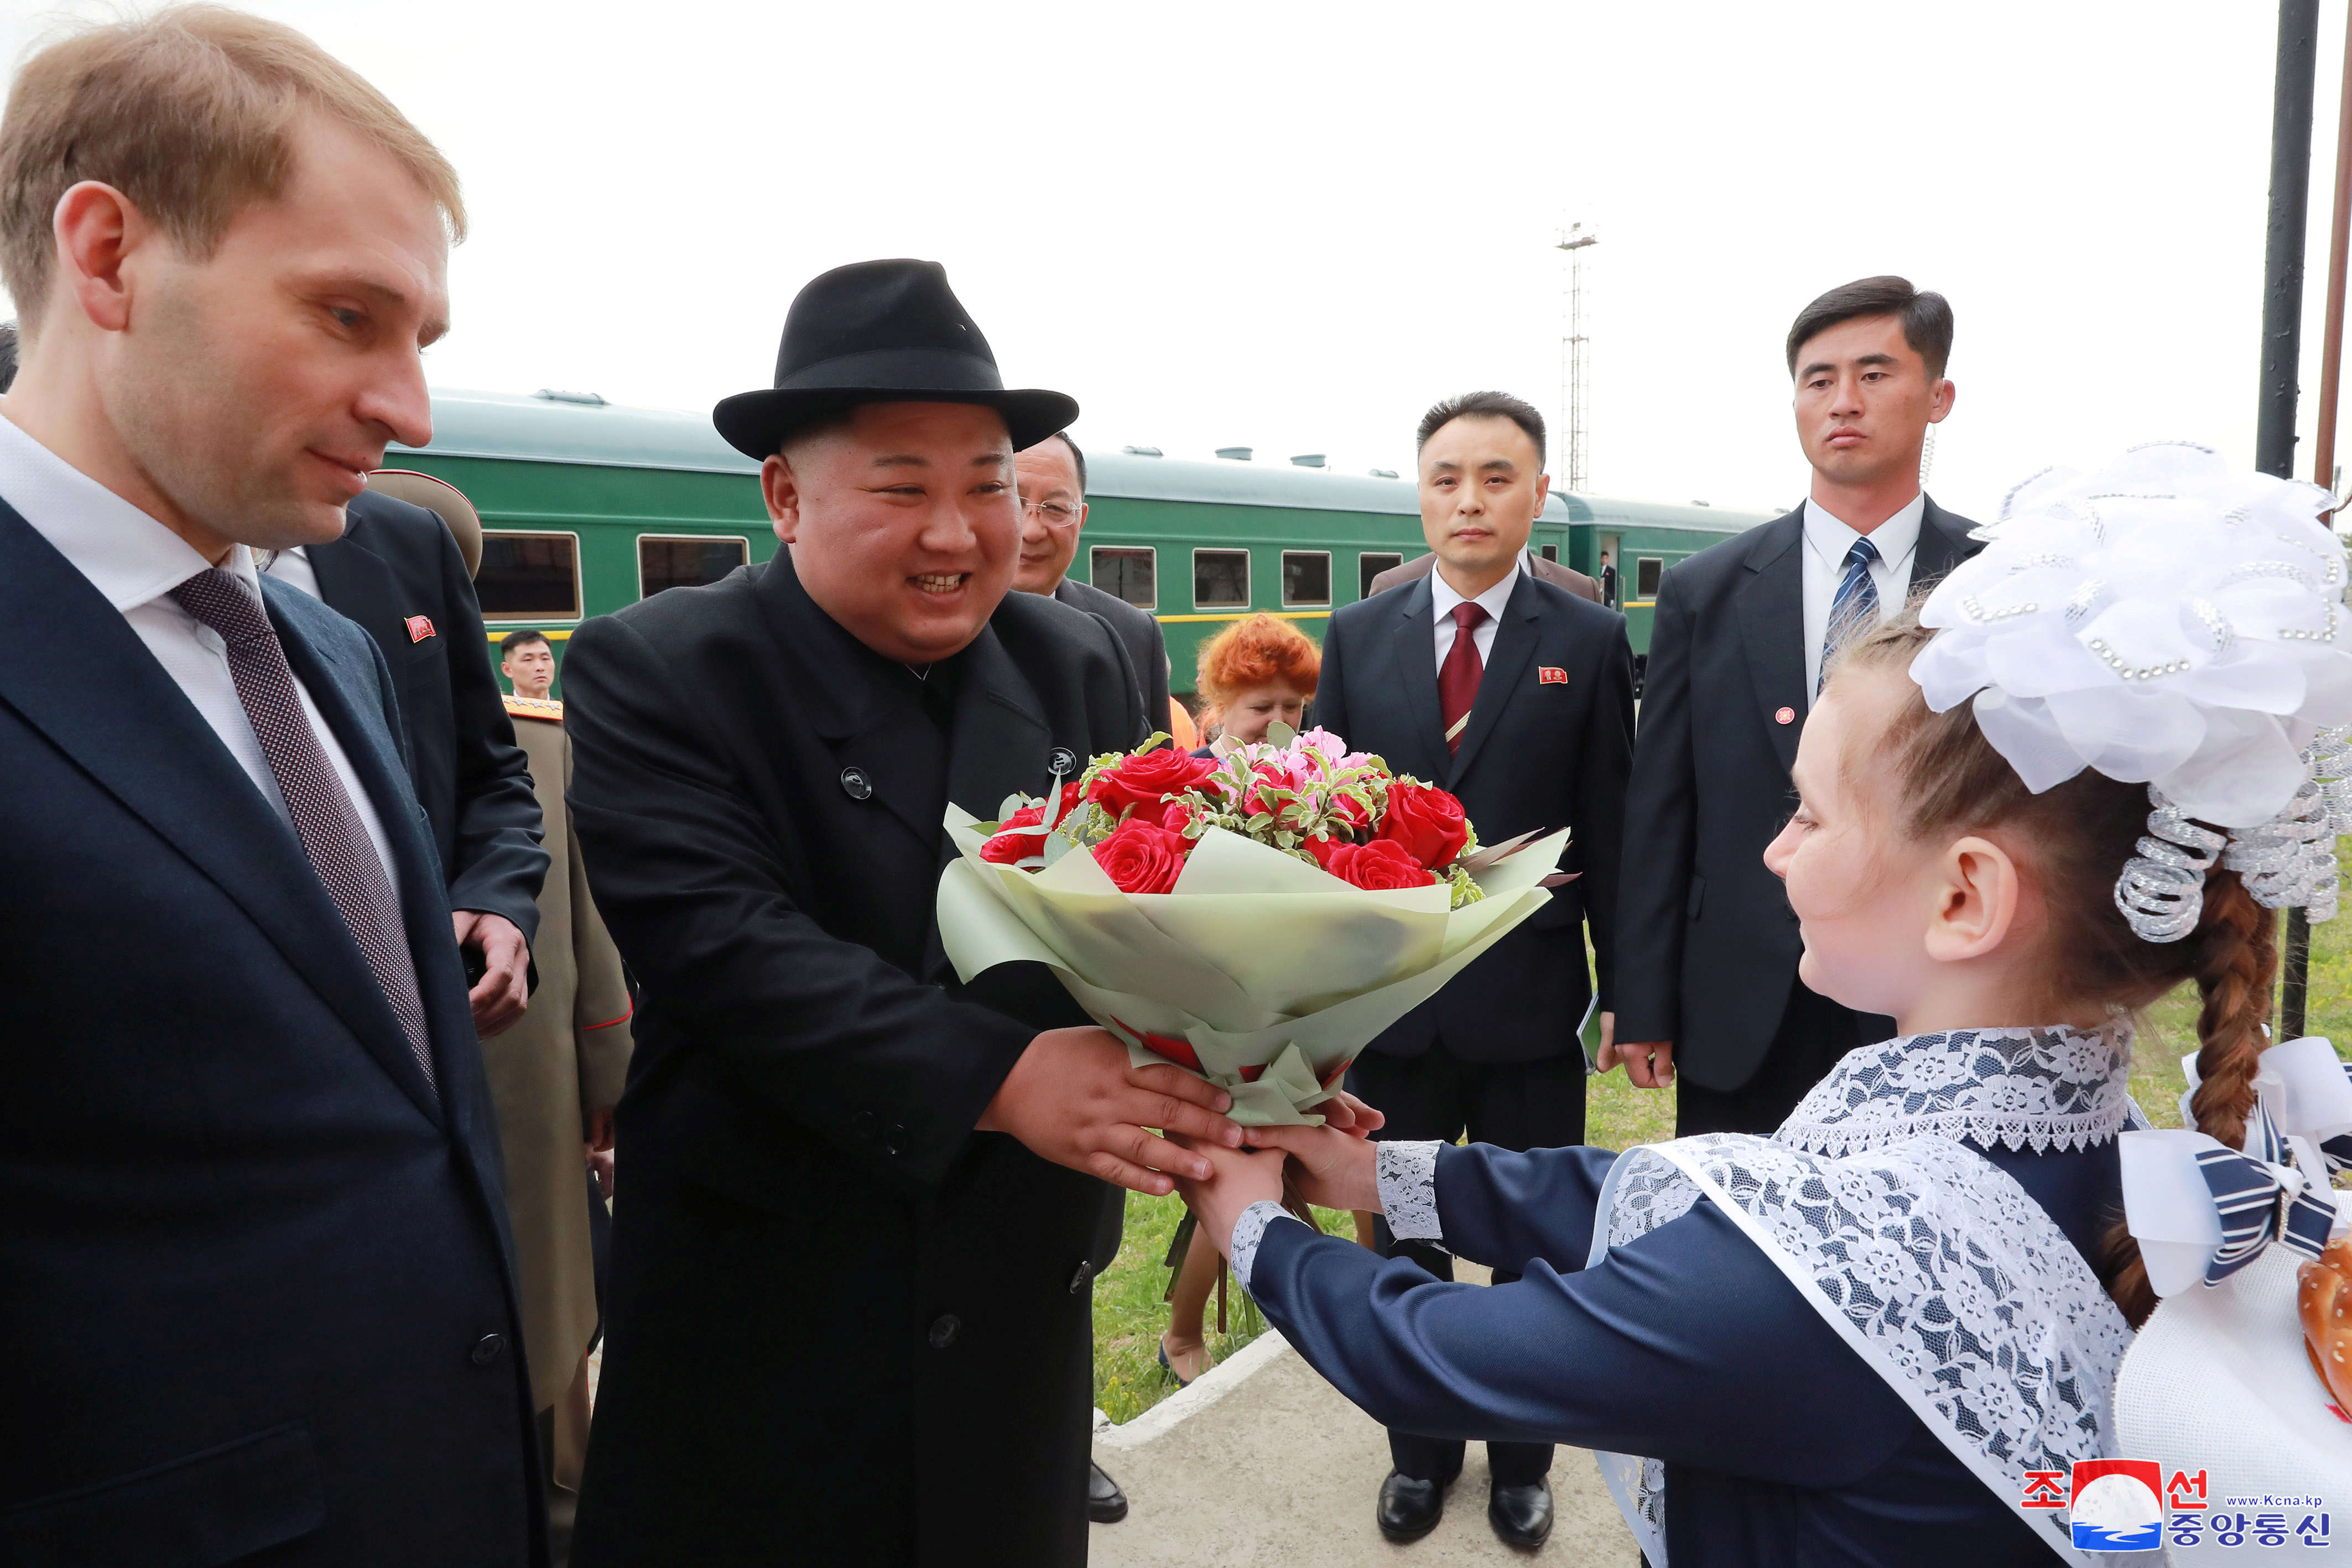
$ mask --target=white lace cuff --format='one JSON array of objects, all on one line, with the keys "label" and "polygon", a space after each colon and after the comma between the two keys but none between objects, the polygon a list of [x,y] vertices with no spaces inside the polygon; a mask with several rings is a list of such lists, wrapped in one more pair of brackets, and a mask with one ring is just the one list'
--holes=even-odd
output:
[{"label": "white lace cuff", "polygon": [[1377,1182],[1385,1218],[1391,1233],[1398,1240],[1436,1243],[1442,1239],[1434,1189],[1435,1166],[1442,1143],[1433,1142],[1381,1142],[1375,1145]]},{"label": "white lace cuff", "polygon": [[1251,1271],[1255,1253],[1269,1224],[1286,1218],[1303,1224],[1278,1203],[1271,1200],[1259,1200],[1247,1207],[1236,1222],[1231,1239],[1230,1263],[1233,1274],[1244,1290],[1249,1289]]}]

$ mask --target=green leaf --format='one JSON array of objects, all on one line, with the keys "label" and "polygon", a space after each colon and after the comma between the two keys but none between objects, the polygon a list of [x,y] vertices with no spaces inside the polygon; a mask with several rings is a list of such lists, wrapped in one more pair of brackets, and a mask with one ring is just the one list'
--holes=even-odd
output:
[{"label": "green leaf", "polygon": [[1297,738],[1298,731],[1291,726],[1277,720],[1269,725],[1265,737],[1265,742],[1277,747],[1286,748]]}]

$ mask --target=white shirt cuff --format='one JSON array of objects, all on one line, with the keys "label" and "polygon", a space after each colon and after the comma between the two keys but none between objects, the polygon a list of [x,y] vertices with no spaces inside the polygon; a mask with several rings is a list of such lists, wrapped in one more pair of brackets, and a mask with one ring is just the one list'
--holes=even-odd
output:
[{"label": "white shirt cuff", "polygon": [[1236,1222],[1231,1239],[1230,1263],[1234,1275],[1245,1291],[1250,1287],[1250,1277],[1255,1256],[1268,1225],[1276,1220],[1286,1219],[1303,1224],[1278,1203],[1271,1200],[1259,1200],[1247,1207]]},{"label": "white shirt cuff", "polygon": [[1376,1176],[1385,1220],[1391,1234],[1399,1240],[1435,1243],[1442,1239],[1434,1186],[1435,1166],[1442,1143],[1397,1141],[1376,1143]]}]

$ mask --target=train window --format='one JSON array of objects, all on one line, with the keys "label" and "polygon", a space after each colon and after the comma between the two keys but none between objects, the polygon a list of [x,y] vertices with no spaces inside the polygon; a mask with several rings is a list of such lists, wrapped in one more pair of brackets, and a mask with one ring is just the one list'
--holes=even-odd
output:
[{"label": "train window", "polygon": [[1374,591],[1372,586],[1374,579],[1381,573],[1401,565],[1403,559],[1400,552],[1363,552],[1359,554],[1360,598],[1370,598]]},{"label": "train window", "polygon": [[669,588],[707,585],[717,581],[748,560],[748,540],[739,537],[669,537],[640,535],[637,543],[640,598],[648,598]]},{"label": "train window", "polygon": [[1283,605],[1286,608],[1328,606],[1331,602],[1331,559],[1328,551],[1284,551],[1282,557]]},{"label": "train window", "polygon": [[1542,559],[1548,561],[1557,563],[1559,559],[1559,547],[1555,544],[1547,544],[1541,547],[1540,553]]},{"label": "train window", "polygon": [[1090,557],[1091,585],[1139,609],[1150,610],[1156,608],[1156,549],[1150,547],[1134,548],[1092,547]]},{"label": "train window", "polygon": [[1195,610],[1223,609],[1247,609],[1250,603],[1250,558],[1248,550],[1196,549],[1193,552],[1193,600]]},{"label": "train window", "polygon": [[475,578],[476,591],[485,620],[577,619],[582,615],[578,538],[572,533],[528,533],[485,529],[480,567]]},{"label": "train window", "polygon": [[1661,558],[1637,558],[1635,597],[1642,600],[1654,600],[1659,592],[1664,563]]}]

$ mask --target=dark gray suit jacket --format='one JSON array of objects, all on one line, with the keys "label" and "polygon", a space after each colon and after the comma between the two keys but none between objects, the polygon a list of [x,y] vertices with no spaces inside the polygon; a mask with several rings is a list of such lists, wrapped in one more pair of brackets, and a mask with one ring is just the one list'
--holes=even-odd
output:
[{"label": "dark gray suit jacket", "polygon": [[1149,729],[1166,730],[1171,711],[1169,667],[1163,634],[1156,617],[1113,595],[1066,577],[1056,585],[1052,597],[1067,606],[1092,614],[1108,624],[1133,668]]},{"label": "dark gray suit jacket", "polygon": [[[1748,1082],[1761,1061],[1782,1016],[1802,948],[1796,917],[1761,855],[1794,808],[1790,772],[1808,709],[1801,568],[1802,508],[1691,556],[1665,571],[1656,605],[1624,831],[1617,967],[1617,1040],[1675,1041],[1676,1067],[1703,1087],[1728,1092]],[[1966,536],[1974,525],[1928,500],[1910,575],[1914,595],[1981,547]]]}]

